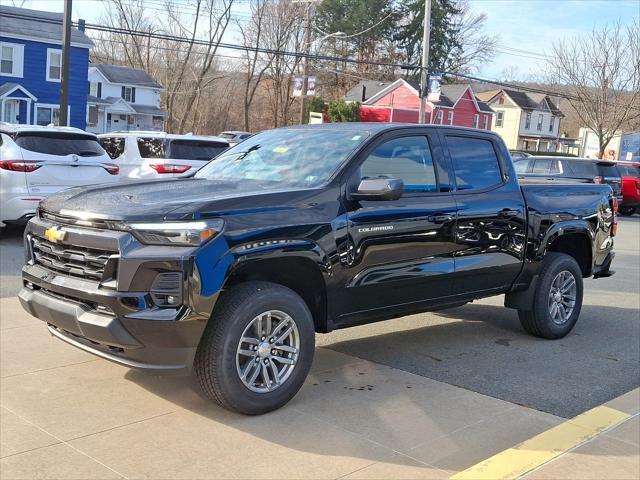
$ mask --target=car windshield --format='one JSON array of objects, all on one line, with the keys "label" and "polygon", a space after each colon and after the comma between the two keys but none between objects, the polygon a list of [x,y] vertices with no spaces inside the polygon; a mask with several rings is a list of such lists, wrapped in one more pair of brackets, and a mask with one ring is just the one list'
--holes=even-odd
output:
[{"label": "car windshield", "polygon": [[636,166],[637,165],[623,164],[618,164],[618,168],[623,176],[633,177],[638,178],[640,178],[640,165]]},{"label": "car windshield", "polygon": [[200,170],[194,177],[218,180],[241,181],[258,181],[273,185],[277,188],[286,188],[290,187],[309,188],[318,186],[326,182],[353,151],[364,142],[368,133],[349,129],[340,130],[334,129],[283,129],[269,131],[257,134],[232,148]]},{"label": "car windshield", "polygon": [[63,156],[75,154],[81,157],[86,157],[103,156],[105,152],[98,142],[97,138],[91,135],[62,132],[24,132],[17,135],[14,142],[21,148],[28,151],[52,155]]}]

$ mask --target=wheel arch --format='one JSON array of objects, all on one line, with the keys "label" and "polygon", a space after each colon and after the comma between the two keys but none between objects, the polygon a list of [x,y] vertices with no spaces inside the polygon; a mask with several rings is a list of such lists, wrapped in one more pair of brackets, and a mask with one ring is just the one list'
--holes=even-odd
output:
[{"label": "wheel arch", "polygon": [[544,257],[547,252],[556,252],[565,254],[574,258],[580,267],[583,277],[588,277],[592,275],[593,269],[594,247],[595,237],[587,222],[581,221],[573,221],[569,222],[561,222],[553,225],[546,233],[537,252],[540,257]]},{"label": "wheel arch", "polygon": [[259,252],[238,256],[230,267],[222,288],[222,293],[236,285],[250,281],[264,281],[282,285],[294,291],[305,301],[312,315],[316,331],[321,332],[327,331],[327,299],[326,276],[330,275],[330,265],[326,257],[318,247],[310,242],[304,242],[306,245],[298,244],[298,249],[276,248],[263,249]]}]

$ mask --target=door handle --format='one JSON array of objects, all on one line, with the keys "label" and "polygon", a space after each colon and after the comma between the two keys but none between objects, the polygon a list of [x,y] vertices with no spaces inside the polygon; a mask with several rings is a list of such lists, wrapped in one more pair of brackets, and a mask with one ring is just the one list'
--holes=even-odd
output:
[{"label": "door handle", "polygon": [[450,215],[432,215],[427,217],[427,220],[432,223],[437,224],[441,224],[452,220],[454,216]]},{"label": "door handle", "polygon": [[498,216],[501,218],[509,218],[517,216],[521,214],[521,211],[516,209],[505,209],[498,212]]}]

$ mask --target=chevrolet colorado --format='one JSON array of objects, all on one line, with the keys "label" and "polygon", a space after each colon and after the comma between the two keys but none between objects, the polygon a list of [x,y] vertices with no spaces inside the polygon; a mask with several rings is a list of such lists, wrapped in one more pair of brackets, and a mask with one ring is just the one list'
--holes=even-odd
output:
[{"label": "chevrolet colorado", "polygon": [[73,188],[45,199],[25,230],[26,259],[20,301],[28,312],[45,322],[52,335],[74,346],[120,364],[153,372],[190,372],[193,368],[205,393],[222,406],[247,414],[260,414],[280,407],[292,398],[303,384],[314,357],[315,333],[458,305],[481,298],[505,293],[505,306],[516,309],[525,331],[548,340],[563,337],[574,327],[582,306],[583,278],[612,276],[613,240],[617,227],[617,203],[608,184],[519,185],[509,153],[499,136],[487,131],[438,126],[386,124],[334,124],[278,129],[257,134],[219,156],[191,177]]}]

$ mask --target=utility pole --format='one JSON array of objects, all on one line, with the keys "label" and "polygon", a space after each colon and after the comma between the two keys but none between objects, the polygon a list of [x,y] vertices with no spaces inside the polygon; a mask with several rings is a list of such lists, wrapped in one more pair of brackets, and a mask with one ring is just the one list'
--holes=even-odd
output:
[{"label": "utility pole", "polygon": [[300,120],[300,124],[305,124],[306,96],[308,85],[308,56],[310,52],[311,26],[311,6],[314,0],[306,0],[307,8],[306,27],[304,43],[305,53],[303,60],[302,86],[301,99]]},{"label": "utility pole", "polygon": [[420,96],[419,124],[425,124],[426,99],[427,95],[427,80],[428,72],[427,70],[429,58],[429,48],[430,26],[431,0],[425,0],[425,5],[423,34],[422,57],[421,67]]},{"label": "utility pole", "polygon": [[62,45],[61,73],[60,90],[60,103],[59,120],[60,126],[69,126],[68,110],[69,82],[69,70],[71,54],[71,48],[72,6],[72,0],[64,0],[63,28]]}]

